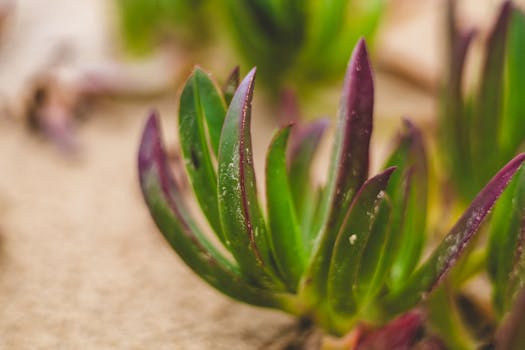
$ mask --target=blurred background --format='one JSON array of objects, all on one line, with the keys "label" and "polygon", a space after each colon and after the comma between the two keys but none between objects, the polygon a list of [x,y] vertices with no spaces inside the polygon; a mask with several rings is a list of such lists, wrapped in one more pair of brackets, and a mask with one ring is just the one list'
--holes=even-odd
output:
[{"label": "blurred background", "polygon": [[[300,6],[283,10],[281,19],[273,21],[257,7],[241,7],[242,1],[122,0],[0,0],[0,349],[139,349],[143,348],[168,349],[263,349],[295,321],[285,315],[237,304],[208,287],[185,267],[157,232],[140,195],[135,162],[139,136],[148,111],[156,107],[163,117],[165,136],[177,168],[176,123],[178,91],[196,63],[209,72],[221,85],[238,64],[243,77],[253,65],[259,66],[252,120],[256,168],[260,174],[263,169],[264,151],[275,128],[289,119],[328,117],[335,119],[345,65],[356,39],[364,34],[371,50],[376,82],[375,131],[373,138],[373,170],[377,169],[401,124],[401,116],[408,116],[428,134],[435,132],[439,88],[443,74],[446,48],[446,0],[350,1],[351,7],[334,14],[312,5],[309,13]],[[501,1],[491,0],[458,0],[458,20],[461,28],[477,27],[480,33],[468,58],[472,79],[480,62],[479,49],[493,23]],[[324,166],[318,166],[317,177],[322,180]],[[327,20],[338,29],[322,27]],[[328,162],[321,151],[319,165]],[[315,31],[303,23],[315,23]]]}]

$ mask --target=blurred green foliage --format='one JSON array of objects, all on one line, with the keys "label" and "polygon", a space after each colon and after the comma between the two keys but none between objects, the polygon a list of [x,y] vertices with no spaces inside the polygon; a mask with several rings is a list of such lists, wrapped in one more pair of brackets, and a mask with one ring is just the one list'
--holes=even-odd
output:
[{"label": "blurred green foliage", "polygon": [[520,150],[525,139],[525,100],[523,96],[525,83],[525,15],[508,0],[503,4],[498,17],[484,47],[482,68],[479,74],[479,81],[473,88],[464,92],[465,67],[466,59],[475,31],[463,31],[457,27],[455,11],[455,1],[449,0],[448,28],[449,40],[446,76],[442,86],[440,120],[442,155],[447,174],[458,196],[465,204],[475,195],[492,174]]},{"label": "blurred green foliage", "polygon": [[117,0],[116,3],[119,16],[119,22],[125,46],[132,54],[143,55],[149,53],[164,40],[175,40],[183,46],[192,47],[202,46],[209,30],[205,16],[205,0]]},{"label": "blurred green foliage", "polygon": [[339,77],[345,70],[346,60],[359,37],[366,37],[367,41],[371,42],[384,9],[384,0],[359,1],[341,0],[319,1],[315,0],[223,0],[231,33],[237,47],[249,66],[257,66],[261,81],[276,88],[284,83],[292,83],[294,88],[300,88],[305,81],[323,81]]},{"label": "blurred green foliage", "polygon": [[357,1],[345,0],[318,1],[314,0],[218,0],[213,2],[202,0],[117,0],[121,31],[126,48],[133,54],[148,54],[164,40],[176,40],[178,45],[194,51],[207,46],[214,39],[221,38],[220,45],[225,44],[223,38],[229,39],[242,59],[232,62],[232,66],[243,62],[248,67],[257,66],[261,83],[265,84],[270,95],[279,97],[283,90],[289,88],[301,93],[315,89],[319,82],[324,82],[339,78],[346,68],[346,60],[358,38],[365,36],[368,42],[372,41],[385,6],[385,0]]}]

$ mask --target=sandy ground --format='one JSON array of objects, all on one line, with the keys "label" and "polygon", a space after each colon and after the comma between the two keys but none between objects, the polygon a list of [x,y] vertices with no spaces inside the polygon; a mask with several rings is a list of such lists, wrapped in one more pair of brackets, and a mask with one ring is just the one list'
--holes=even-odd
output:
[{"label": "sandy ground", "polygon": [[[256,348],[260,342],[268,340],[280,327],[290,323],[290,319],[277,313],[264,311],[234,303],[207,287],[184,267],[157,232],[141,200],[135,173],[135,152],[144,114],[143,107],[107,109],[82,128],[81,137],[87,141],[82,159],[74,161],[63,159],[54,149],[7,123],[0,125],[1,170],[0,191],[2,234],[0,261],[0,348],[11,349],[209,349]],[[125,124],[113,115],[127,115]]]},{"label": "sandy ground", "polygon": [[[80,156],[72,159],[63,156],[51,145],[27,132],[18,120],[0,117],[0,349],[257,349],[263,347],[285,328],[293,324],[293,319],[281,313],[238,304],[217,293],[202,282],[186,268],[158,234],[142,201],[137,182],[135,156],[144,116],[150,106],[157,105],[163,114],[169,142],[173,144],[175,97],[141,103],[105,103],[94,109],[79,130],[82,149]],[[64,40],[76,43],[76,51],[87,62],[96,61],[106,47],[104,29],[95,19],[104,14],[103,1],[24,0],[17,3],[19,11],[10,40],[3,44],[0,59],[0,97],[10,98],[19,94],[31,72],[45,64],[51,44]],[[432,98],[389,76],[377,74],[377,131],[374,136],[375,158],[377,164],[402,114],[414,115],[421,124],[428,126],[434,107]],[[255,147],[260,150],[268,143],[272,126],[258,119],[255,112]],[[259,157],[258,168],[262,168],[262,151],[256,151]],[[53,25],[48,24],[50,18],[58,19]],[[335,107],[327,113],[335,114]]]}]

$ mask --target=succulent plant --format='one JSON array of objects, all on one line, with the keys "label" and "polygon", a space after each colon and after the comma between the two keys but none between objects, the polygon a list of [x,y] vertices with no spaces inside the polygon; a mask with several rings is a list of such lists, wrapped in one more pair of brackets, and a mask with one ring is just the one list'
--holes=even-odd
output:
[{"label": "succulent plant", "polygon": [[[324,81],[329,78],[340,77],[345,68],[347,58],[350,54],[351,48],[361,35],[372,39],[385,6],[385,0],[361,1],[339,0],[333,1],[275,0],[269,1],[247,0],[224,0],[222,4],[228,21],[231,34],[235,41],[240,52],[245,58],[248,64],[257,66],[264,83],[273,91],[281,89],[283,83],[294,84],[293,88],[300,88],[305,81]],[[309,83],[309,87],[318,85]]]},{"label": "succulent plant", "polygon": [[513,6],[510,1],[504,2],[493,29],[487,39],[484,49],[484,60],[478,84],[464,94],[463,89],[465,74],[465,61],[476,31],[459,29],[455,21],[455,0],[448,0],[448,26],[449,50],[447,62],[447,72],[442,88],[442,100],[440,116],[442,154],[446,171],[460,198],[467,202],[479,191],[496,169],[500,168],[505,162],[517,153],[525,140],[525,129],[522,122],[525,111],[525,101],[522,97],[525,86],[525,69],[522,63],[525,59],[525,14]]},{"label": "succulent plant", "polygon": [[[411,310],[420,303],[439,285],[473,238],[482,221],[525,158],[525,154],[519,155],[500,170],[477,196],[441,243],[421,263],[421,254],[424,248],[427,181],[425,154],[420,134],[409,122],[383,172],[369,178],[369,146],[372,129],[374,92],[372,73],[365,43],[361,39],[354,49],[344,82],[338,122],[327,183],[319,188],[311,186],[310,170],[314,152],[327,123],[317,122],[294,131],[291,126],[284,127],[275,134],[266,154],[266,211],[262,207],[256,183],[250,132],[251,104],[256,70],[251,71],[239,85],[228,107],[221,91],[206,73],[197,68],[186,82],[180,98],[179,121],[179,139],[187,173],[196,199],[207,222],[199,222],[191,216],[189,200],[171,174],[162,140],[158,115],[153,111],[144,129],[138,157],[139,176],[143,194],[152,216],[162,234],[185,263],[206,282],[231,298],[253,305],[278,309],[309,320],[331,334],[343,335],[362,322],[378,326]],[[216,234],[217,240],[205,233],[206,225]]]}]

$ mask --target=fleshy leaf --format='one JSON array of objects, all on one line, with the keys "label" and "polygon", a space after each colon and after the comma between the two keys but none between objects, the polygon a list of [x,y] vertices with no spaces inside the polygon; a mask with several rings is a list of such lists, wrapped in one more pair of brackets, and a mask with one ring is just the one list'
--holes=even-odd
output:
[{"label": "fleshy leaf", "polygon": [[525,242],[525,174],[523,166],[504,192],[496,205],[491,221],[488,250],[487,268],[493,284],[493,301],[497,311],[502,315],[508,308],[516,291],[516,280],[525,277],[520,275],[519,271],[520,262],[523,258],[523,246]]},{"label": "fleshy leaf", "polygon": [[323,293],[326,278],[330,262],[332,249],[346,212],[356,192],[365,181],[368,175],[369,159],[369,144],[372,131],[373,103],[374,95],[372,73],[365,42],[362,38],[357,44],[350,60],[343,88],[339,118],[329,174],[325,198],[320,209],[325,217],[319,240],[314,250],[314,255],[304,282],[313,283],[312,287],[318,289],[317,293]]},{"label": "fleshy leaf", "polygon": [[[391,202],[386,193],[384,193],[384,198],[379,205],[379,211],[375,220],[372,225],[369,239],[365,248],[359,270],[358,281],[356,292],[359,303],[366,307],[367,303],[377,296],[384,284],[385,277],[389,267],[386,263],[387,251],[389,247],[389,242],[392,237],[392,231],[390,227],[392,207]],[[391,175],[389,182],[393,179]]]},{"label": "fleshy leaf", "polygon": [[410,121],[405,120],[406,131],[401,135],[396,149],[387,162],[387,166],[397,166],[400,170],[395,173],[386,191],[392,199],[395,220],[390,227],[393,231],[392,236],[396,238],[391,240],[388,248],[389,256],[385,262],[390,266],[390,283],[394,289],[405,282],[419,261],[425,237],[428,185],[428,175],[426,154],[421,133]]},{"label": "fleshy leaf", "polygon": [[222,92],[225,99],[227,105],[229,105],[239,85],[240,81],[240,70],[239,66],[236,66],[232,71],[226,80],[222,88]]},{"label": "fleshy leaf", "polygon": [[301,224],[301,231],[305,233],[305,241],[312,241],[312,234],[317,234],[317,232],[312,232],[313,212],[312,207],[315,207],[316,195],[310,190],[311,182],[310,172],[314,156],[323,134],[328,124],[327,120],[322,119],[303,127],[299,125],[294,127],[292,131],[291,142],[289,149],[289,170],[290,186],[292,193],[296,215],[299,219]]},{"label": "fleshy leaf", "polygon": [[505,91],[504,110],[502,124],[499,137],[501,141],[502,153],[507,156],[511,156],[525,140],[525,132],[523,126],[523,116],[525,112],[525,99],[523,99],[523,91],[525,91],[525,67],[522,62],[525,62],[525,27],[525,14],[518,9],[514,9],[510,24],[507,41],[505,85]]},{"label": "fleshy leaf", "polygon": [[195,194],[201,208],[211,226],[224,244],[224,238],[221,227],[217,198],[217,174],[211,156],[206,132],[210,131],[210,139],[216,143],[215,150],[218,146],[218,135],[225,113],[224,103],[213,83],[202,70],[197,67],[187,81],[180,97],[179,116],[179,135],[182,153],[185,161],[184,163]]},{"label": "fleshy leaf", "polygon": [[287,173],[286,160],[286,147],[288,138],[290,134],[290,127],[286,127],[278,132],[274,137],[270,145],[267,156],[266,165],[266,185],[268,216],[272,249],[274,253],[275,262],[281,274],[287,283],[290,290],[295,291],[304,268],[305,262],[305,258],[301,234],[294,209],[294,205]]},{"label": "fleshy leaf", "polygon": [[336,312],[341,315],[352,315],[357,309],[355,294],[358,283],[357,279],[361,261],[375,221],[379,213],[380,204],[383,199],[382,191],[386,188],[389,179],[395,168],[389,168],[384,172],[366,181],[356,195],[346,216],[336,241],[330,264],[328,279],[328,301]]},{"label": "fleshy leaf", "polygon": [[506,1],[502,6],[500,14],[487,43],[486,54],[479,93],[477,97],[477,104],[472,122],[471,137],[473,150],[473,159],[477,169],[480,169],[478,176],[482,182],[487,181],[490,174],[494,171],[493,167],[497,164],[497,156],[498,152],[494,152],[494,144],[487,141],[494,138],[499,133],[503,103],[503,84],[506,41],[508,28],[511,12],[511,5],[510,1]]},{"label": "fleshy leaf", "polygon": [[143,195],[152,216],[159,229],[175,251],[189,267],[205,281],[223,293],[240,301],[260,306],[271,307],[282,307],[284,302],[289,296],[276,294],[260,289],[249,284],[240,273],[238,267],[226,259],[208,240],[197,226],[184,202],[182,194],[171,173],[161,138],[158,117],[156,113],[152,113],[147,122],[144,130],[140,147],[138,161],[139,175]]},{"label": "fleshy leaf", "polygon": [[251,109],[251,104],[255,75],[255,68],[243,80],[233,98],[227,112],[222,132],[219,153],[218,189],[219,193],[219,209],[227,246],[239,264],[244,274],[258,283],[269,287],[284,288],[278,279],[271,255],[265,224],[258,201],[255,175],[253,164],[250,129]]},{"label": "fleshy leaf", "polygon": [[399,290],[393,290],[386,299],[387,307],[392,311],[396,312],[408,309],[427,296],[444,278],[450,269],[461,255],[477,231],[481,223],[524,160],[525,152],[513,159],[494,176],[491,180],[479,193],[465,212],[423,265],[413,274]]},{"label": "fleshy leaf", "polygon": [[359,187],[364,183],[368,176],[370,139],[372,131],[373,108],[374,94],[372,73],[365,42],[361,39],[356,46],[349,65],[343,88],[340,114],[336,132],[335,147],[329,176],[330,199],[330,209],[328,223],[328,230],[337,232],[344,218],[344,212],[339,209],[348,207]]},{"label": "fleshy leaf", "polygon": [[[468,192],[462,182],[465,173],[472,174],[470,156],[471,149],[470,138],[469,117],[462,91],[464,76],[465,59],[475,34],[474,30],[462,31],[456,26],[456,0],[447,0],[448,53],[445,65],[447,68],[445,79],[441,87],[440,135],[444,158],[450,171],[448,175],[460,182],[459,190]],[[472,183],[471,179],[464,179]]]}]

